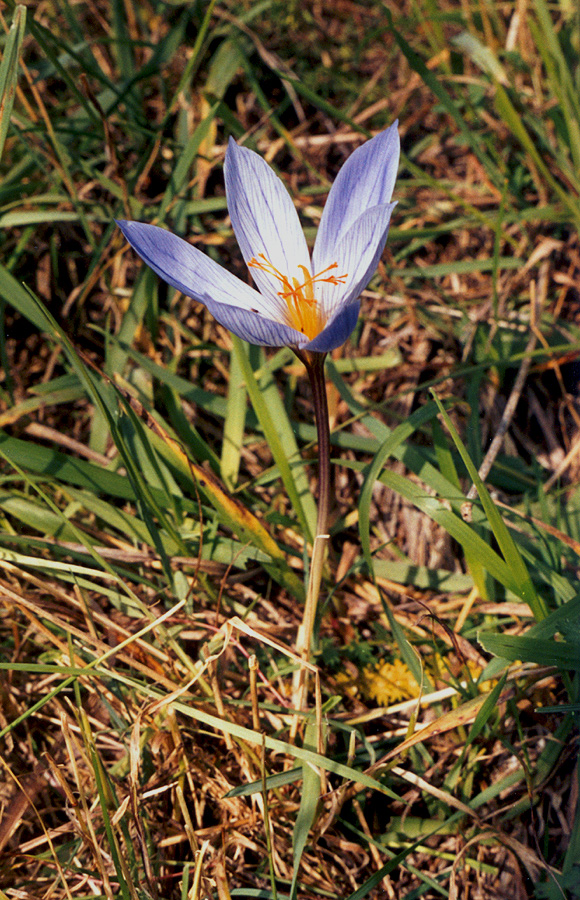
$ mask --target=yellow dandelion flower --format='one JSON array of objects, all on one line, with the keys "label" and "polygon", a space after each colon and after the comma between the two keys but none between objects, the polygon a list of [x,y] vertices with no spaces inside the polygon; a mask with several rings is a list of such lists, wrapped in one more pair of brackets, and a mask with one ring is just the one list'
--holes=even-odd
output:
[{"label": "yellow dandelion flower", "polygon": [[370,699],[375,700],[380,706],[385,706],[408,699],[419,697],[419,687],[409,669],[405,663],[398,659],[393,662],[384,662],[375,668],[367,667],[363,672],[364,693]]}]

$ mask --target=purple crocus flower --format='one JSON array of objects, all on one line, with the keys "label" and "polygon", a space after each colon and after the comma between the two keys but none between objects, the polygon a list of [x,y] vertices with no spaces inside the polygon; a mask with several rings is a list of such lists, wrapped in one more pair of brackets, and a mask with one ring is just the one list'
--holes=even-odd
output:
[{"label": "purple crocus flower", "polygon": [[251,344],[270,346],[289,346],[301,352],[327,353],[344,343],[355,327],[360,307],[360,295],[374,274],[387,237],[391,214],[396,203],[390,203],[398,168],[399,138],[396,123],[355,150],[341,169],[328,195],[311,259],[295,207],[284,185],[261,156],[230,139],[224,166],[227,203],[235,235],[258,291],[251,287],[184,240],[159,227],[131,221],[117,222],[126,238],[143,260],[167,283],[205,305],[219,323]]}]

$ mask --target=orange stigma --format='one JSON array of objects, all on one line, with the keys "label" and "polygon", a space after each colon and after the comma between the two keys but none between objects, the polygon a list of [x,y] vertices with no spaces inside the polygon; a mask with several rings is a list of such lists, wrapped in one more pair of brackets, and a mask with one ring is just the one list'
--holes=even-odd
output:
[{"label": "orange stigma", "polygon": [[342,284],[347,277],[347,273],[339,276],[326,274],[337,267],[339,263],[335,262],[317,274],[311,275],[306,266],[299,265],[298,269],[302,271],[303,283],[296,277],[290,278],[282,274],[267,258],[264,254],[259,254],[258,258],[254,257],[248,263],[248,267],[260,269],[278,280],[284,288],[277,294],[285,300],[288,308],[288,324],[293,328],[303,333],[309,340],[313,340],[320,332],[323,325],[314,295],[314,283],[323,282],[335,285]]}]

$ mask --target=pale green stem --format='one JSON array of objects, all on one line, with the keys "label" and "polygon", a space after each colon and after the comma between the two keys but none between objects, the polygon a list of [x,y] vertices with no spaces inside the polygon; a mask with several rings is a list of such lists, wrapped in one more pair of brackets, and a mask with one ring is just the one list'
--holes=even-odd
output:
[{"label": "pale green stem", "polygon": [[[310,661],[312,639],[328,539],[327,531],[330,501],[330,436],[328,407],[324,369],[325,354],[298,354],[306,367],[311,386],[317,428],[319,465],[319,490],[317,523],[310,566],[309,580],[302,622],[297,635],[296,652],[305,663]],[[295,708],[302,710],[305,706],[308,688],[308,669],[302,665],[295,684],[294,701]]]}]

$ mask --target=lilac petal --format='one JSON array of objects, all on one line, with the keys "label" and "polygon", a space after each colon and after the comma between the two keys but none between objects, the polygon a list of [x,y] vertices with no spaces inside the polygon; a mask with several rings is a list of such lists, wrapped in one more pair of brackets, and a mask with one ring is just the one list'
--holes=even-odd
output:
[{"label": "lilac petal", "polygon": [[278,306],[220,266],[209,257],[185,241],[162,228],[142,223],[127,221],[116,221],[130,244],[148,265],[167,283],[206,306],[220,324],[240,337],[256,344],[271,346],[302,346],[307,340],[304,335],[280,321]]},{"label": "lilac petal", "polygon": [[339,309],[326,325],[319,335],[302,348],[307,351],[325,353],[329,352],[344,344],[354,329],[358,319],[360,308],[360,301],[355,301]]},{"label": "lilac petal", "polygon": [[232,333],[254,345],[277,347],[287,346],[301,348],[308,344],[308,339],[305,335],[289,326],[273,320],[259,314],[216,301],[208,301],[206,305],[209,311],[219,323]]},{"label": "lilac petal", "polygon": [[278,306],[233,275],[205,254],[184,240],[164,229],[148,224],[122,220],[117,223],[127,240],[144,261],[166,282],[180,291],[206,305],[216,299],[225,304],[259,313],[278,320]]},{"label": "lilac petal", "polygon": [[[305,280],[299,266],[303,266],[310,272],[310,255],[296,211],[288,191],[264,159],[249,149],[238,146],[234,140],[230,138],[224,166],[227,202],[229,212],[236,237],[246,263],[262,255],[285,277],[298,277],[301,283]],[[258,288],[281,306],[282,313],[286,313],[286,304],[278,295],[285,287],[276,277],[252,266],[250,272]]]},{"label": "lilac petal", "polygon": [[320,282],[317,286],[317,300],[324,315],[330,318],[340,308],[352,304],[366,287],[375,272],[387,238],[391,215],[396,203],[389,203],[369,209],[359,217],[344,235],[335,250],[338,266],[337,272],[348,276],[344,283],[339,286]]},{"label": "lilac petal", "polygon": [[356,149],[341,168],[330,190],[323,212],[312,257],[313,271],[318,272],[335,261],[337,246],[358,218],[372,207],[381,206],[390,202],[397,174],[400,146],[397,121],[387,129]]}]

